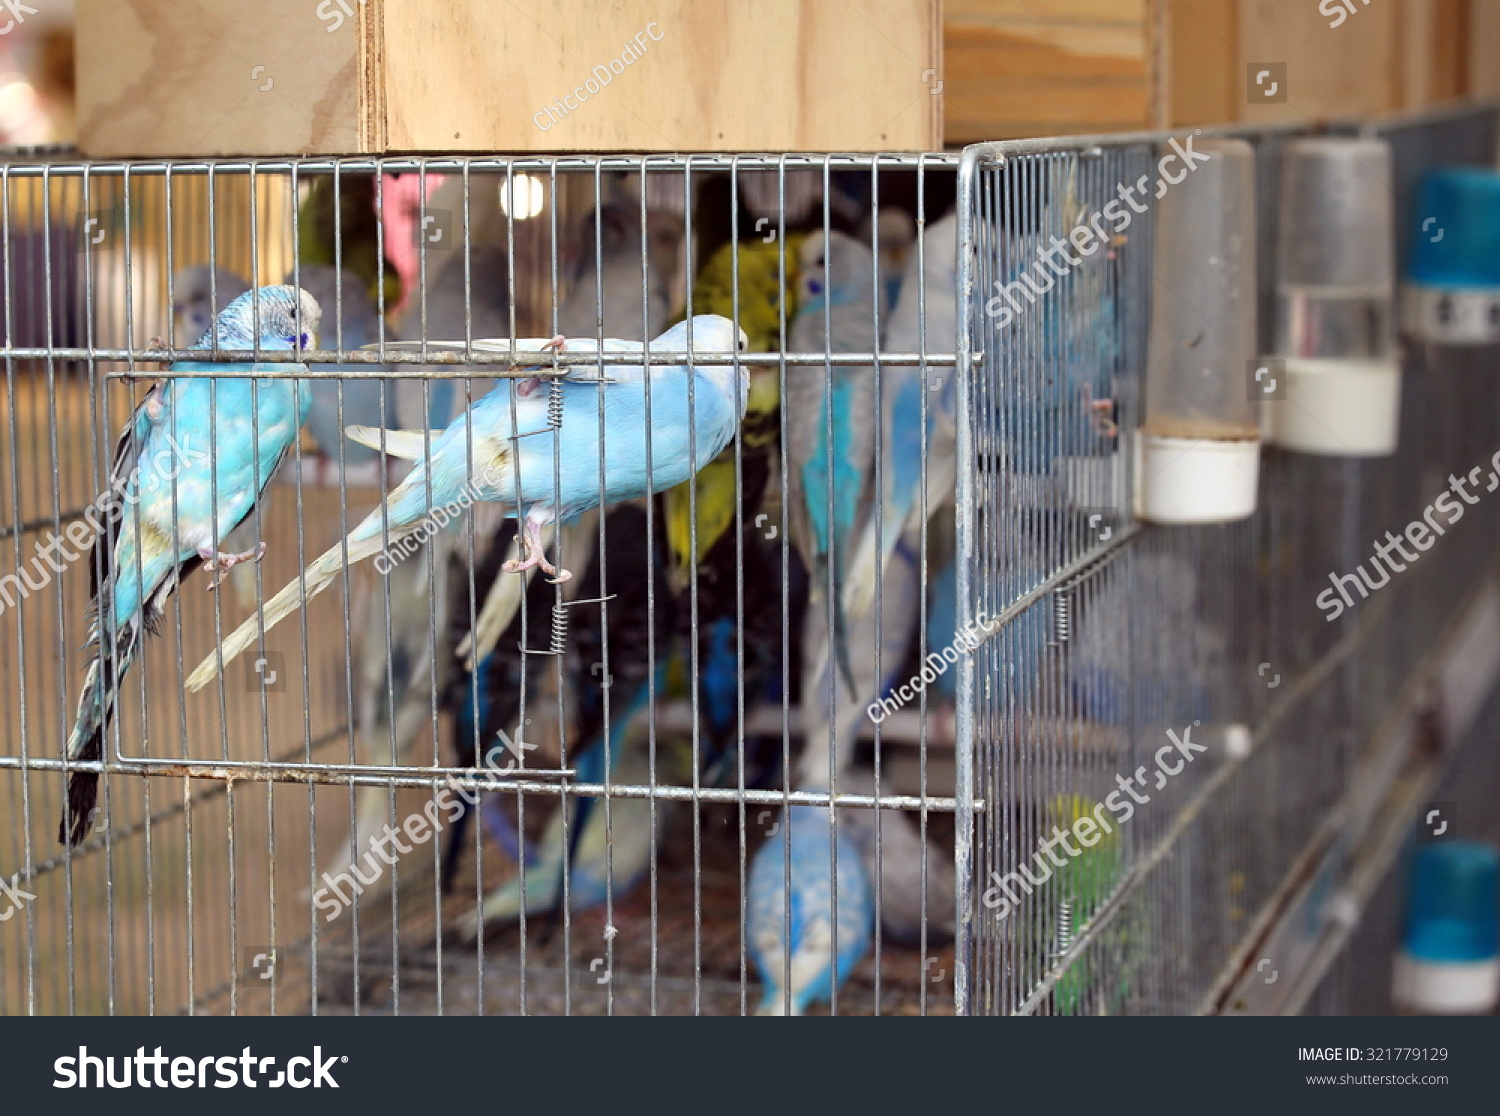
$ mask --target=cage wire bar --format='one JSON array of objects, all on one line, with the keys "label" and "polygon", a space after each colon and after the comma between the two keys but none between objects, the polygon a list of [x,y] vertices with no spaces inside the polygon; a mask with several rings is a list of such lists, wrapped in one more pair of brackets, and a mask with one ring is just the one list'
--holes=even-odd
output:
[{"label": "cage wire bar", "polygon": [[[4,878],[37,893],[0,926],[0,1012],[370,1013],[748,1013],[762,996],[751,878],[764,850],[785,887],[793,881],[794,806],[815,811],[811,858],[846,902],[865,883],[876,911],[864,957],[831,995],[833,1013],[1099,1013],[1231,1010],[1249,950],[1285,921],[1286,895],[1334,838],[1360,843],[1344,798],[1491,566],[1493,511],[1340,623],[1324,624],[1310,601],[1329,570],[1353,570],[1380,529],[1402,525],[1445,471],[1487,460],[1500,432],[1464,400],[1494,354],[1423,353],[1407,362],[1401,448],[1393,459],[1361,462],[1266,452],[1257,517],[1229,527],[1153,528],[1130,515],[1129,442],[1139,422],[1152,284],[1153,198],[1084,263],[1048,280],[1036,257],[1156,165],[1168,135],[984,144],[959,155],[731,155],[87,161],[70,152],[11,152],[2,168],[6,388],[0,475],[0,578],[30,565],[36,544],[76,523],[108,479],[111,445],[159,361],[202,360],[182,381],[251,379],[259,392],[293,359],[336,433],[349,423],[436,431],[505,381],[552,398],[569,369],[616,380],[686,359],[681,351],[551,352],[516,366],[519,339],[656,337],[676,310],[723,313],[764,339],[747,352],[705,353],[687,337],[694,367],[751,370],[782,399],[806,376],[825,398],[865,375],[877,416],[893,369],[921,376],[921,477],[937,474],[941,437],[927,421],[956,385],[956,500],[927,511],[908,560],[918,589],[911,639],[894,638],[903,582],[889,570],[874,577],[873,669],[894,683],[913,676],[983,609],[995,630],[956,666],[956,701],[935,687],[881,719],[839,705],[810,731],[802,653],[833,634],[848,565],[802,569],[785,443],[803,414],[746,422],[716,464],[728,505],[712,548],[710,465],[692,486],[548,533],[547,554],[579,575],[561,586],[514,576],[490,691],[469,679],[464,637],[482,628],[507,542],[496,506],[482,504],[382,575],[353,564],[292,624],[262,635],[205,695],[183,693],[190,666],[393,491],[400,468],[346,440],[297,442],[228,551],[270,544],[210,596],[188,577],[124,681],[105,751],[101,824],[76,850],[54,844],[87,617],[83,570],[64,568],[0,613],[0,703]],[[194,352],[179,274],[207,263],[264,283],[315,284],[319,265],[350,273],[328,284],[316,349]],[[1057,826],[1071,824],[1187,727],[1209,750],[999,919],[983,897]],[[810,235],[854,231],[864,217],[870,287],[854,339],[787,306]],[[1493,159],[1493,108],[1398,126],[1398,193],[1432,162]],[[378,863],[369,848],[457,787],[481,804],[423,848]],[[1257,131],[1263,305],[1268,311],[1276,153],[1295,127]],[[912,274],[927,327],[894,349],[883,286]],[[957,278],[933,288],[934,223],[956,212]],[[989,306],[1028,267],[1040,282],[1002,330]],[[875,493],[892,477],[894,448],[877,422],[867,470]],[[378,875],[326,922],[327,880]],[[917,220],[904,261],[890,243],[897,209]],[[620,747],[593,747],[587,716],[620,730]],[[604,465],[555,456],[551,470],[595,477]],[[742,262],[704,282],[724,246]],[[957,316],[956,337],[937,325],[944,300]]]}]

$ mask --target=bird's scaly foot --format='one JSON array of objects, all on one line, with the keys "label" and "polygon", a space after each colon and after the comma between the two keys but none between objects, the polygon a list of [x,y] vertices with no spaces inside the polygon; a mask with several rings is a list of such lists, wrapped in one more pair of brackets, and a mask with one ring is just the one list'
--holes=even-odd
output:
[{"label": "bird's scaly foot", "polygon": [[521,535],[522,545],[522,556],[520,560],[511,559],[502,564],[502,570],[513,573],[522,572],[534,568],[539,568],[549,576],[549,581],[555,584],[570,580],[573,576],[570,571],[558,567],[547,561],[540,537],[541,524],[527,516]]},{"label": "bird's scaly foot", "polygon": [[569,581],[573,575],[570,571],[558,567],[547,561],[540,546],[526,545],[522,559],[510,559],[502,564],[502,571],[510,573],[520,573],[537,567],[548,575],[548,580],[554,584]]},{"label": "bird's scaly foot", "polygon": [[227,553],[219,552],[207,547],[200,547],[198,553],[204,562],[204,568],[214,575],[214,580],[206,587],[210,591],[216,589],[230,571],[241,562],[250,561],[259,561],[267,549],[267,543],[263,541],[243,553]]}]

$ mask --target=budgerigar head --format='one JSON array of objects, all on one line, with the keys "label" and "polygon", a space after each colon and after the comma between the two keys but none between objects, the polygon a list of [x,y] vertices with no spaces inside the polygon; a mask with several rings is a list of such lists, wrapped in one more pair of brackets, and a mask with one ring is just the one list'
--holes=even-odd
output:
[{"label": "budgerigar head", "polygon": [[834,306],[857,304],[869,305],[873,282],[873,254],[869,246],[856,238],[835,230],[826,235],[819,229],[807,235],[800,248],[797,287],[797,306],[799,314],[822,311],[825,303]]},{"label": "budgerigar head", "polygon": [[[321,312],[317,301],[307,292],[288,285],[276,285],[245,292],[228,305],[218,317],[218,346],[222,349],[248,349],[256,347],[273,350],[311,348],[321,319]],[[205,333],[195,348],[209,348],[212,342],[210,333]],[[254,328],[258,313],[259,329]]]},{"label": "budgerigar head", "polygon": [[243,277],[225,268],[196,265],[179,270],[172,278],[172,295],[176,334],[174,343],[180,347],[191,345],[207,331],[216,313],[224,308],[235,298],[249,288]]},{"label": "budgerigar head", "polygon": [[[350,342],[350,336],[364,337],[376,333],[376,311],[363,280],[347,267],[341,271],[324,264],[303,264],[296,274],[305,295],[310,295],[318,308],[327,308],[327,348],[335,348],[336,311],[341,308],[346,335],[344,348],[358,347]],[[289,271],[284,281],[289,285],[294,282],[294,273]]]}]

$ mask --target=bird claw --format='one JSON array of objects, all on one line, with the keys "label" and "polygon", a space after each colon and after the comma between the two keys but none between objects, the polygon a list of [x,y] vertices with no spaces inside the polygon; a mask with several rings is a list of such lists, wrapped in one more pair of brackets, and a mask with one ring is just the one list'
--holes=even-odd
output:
[{"label": "bird claw", "polygon": [[549,582],[556,584],[570,580],[573,575],[570,571],[558,567],[547,561],[540,537],[540,524],[528,519],[521,532],[522,557],[518,559],[507,559],[501,567],[504,572],[517,573],[538,567],[548,578]]},{"label": "bird claw", "polygon": [[259,561],[267,551],[267,543],[263,541],[246,551],[239,553],[225,553],[206,548],[200,548],[198,552],[204,563],[204,568],[215,576],[207,587],[208,592],[215,590],[234,567],[241,562],[248,561],[252,562]]},{"label": "bird claw", "polygon": [[547,580],[551,583],[556,584],[568,581],[573,577],[572,572],[555,566],[546,560],[540,552],[533,552],[523,559],[509,559],[502,564],[502,571],[509,573],[521,573],[536,567],[547,575]]}]

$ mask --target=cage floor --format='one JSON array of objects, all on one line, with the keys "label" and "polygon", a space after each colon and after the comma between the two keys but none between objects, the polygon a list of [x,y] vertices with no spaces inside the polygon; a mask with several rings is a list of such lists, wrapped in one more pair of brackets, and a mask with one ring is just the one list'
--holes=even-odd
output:
[{"label": "cage floor", "polygon": [[[763,992],[757,972],[742,950],[737,815],[733,807],[708,806],[701,811],[701,869],[694,875],[692,815],[680,810],[664,834],[654,896],[649,876],[615,900],[611,919],[602,908],[570,915],[565,925],[559,914],[531,915],[524,926],[487,929],[483,949],[447,929],[452,920],[475,906],[475,883],[470,862],[440,904],[445,932],[438,940],[432,882],[405,883],[394,920],[388,892],[364,897],[357,957],[349,920],[340,920],[341,932],[318,940],[316,1003],[313,1007],[312,951],[306,941],[284,951],[277,961],[276,1013],[361,1014],[685,1014],[730,1015],[755,1011]],[[839,994],[838,1014],[951,1014],[953,946],[932,942],[926,953],[885,940],[861,962]],[[235,1012],[258,1013],[273,1010],[270,991],[248,974],[236,990]],[[231,1010],[227,991],[201,1007],[214,1014]],[[485,874],[491,887],[510,873],[500,867]],[[399,964],[393,963],[392,925],[399,940]],[[613,926],[612,950],[605,952],[605,927]],[[828,1014],[829,1005],[814,1005],[811,1014]]]}]

